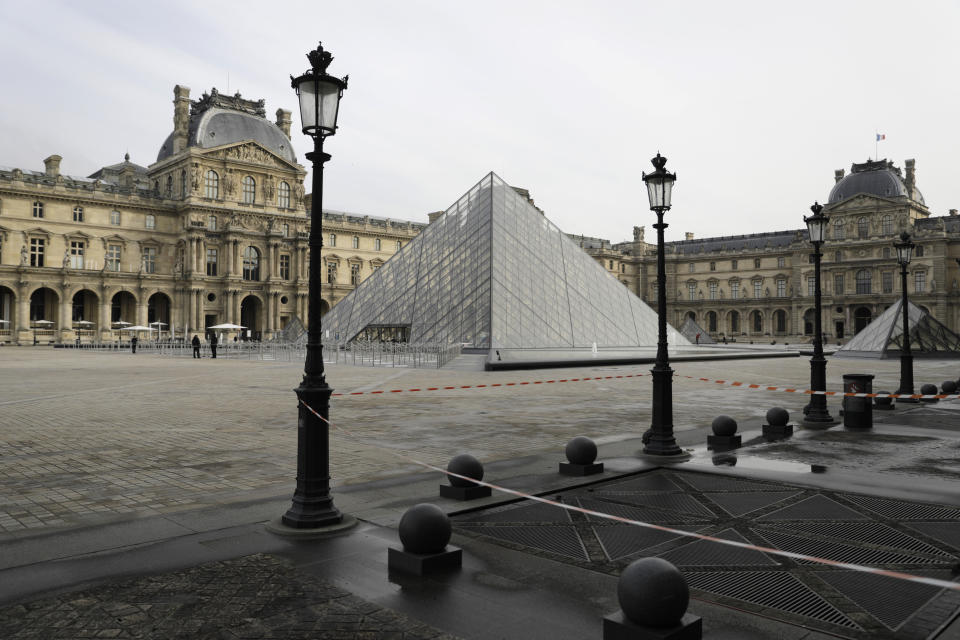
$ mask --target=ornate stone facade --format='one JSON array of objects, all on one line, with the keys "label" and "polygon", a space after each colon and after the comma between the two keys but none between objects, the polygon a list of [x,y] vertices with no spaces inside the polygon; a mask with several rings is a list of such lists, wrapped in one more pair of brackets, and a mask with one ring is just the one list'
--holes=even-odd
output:
[{"label": "ornate stone facade", "polygon": [[[246,325],[251,337],[272,338],[295,316],[306,321],[309,223],[303,185],[306,169],[295,161],[289,138],[290,112],[278,109],[276,123],[265,119],[263,103],[212,94],[192,103],[186,86],[174,88],[174,127],[156,162],[145,168],[126,160],[102,169],[85,179],[61,174],[59,155],[46,158],[44,172],[0,168],[0,341],[27,344],[34,342],[110,341],[122,337],[117,321],[146,326],[153,322],[180,338],[219,323]],[[332,234],[351,244],[325,248],[325,261],[344,265],[324,295],[326,309],[352,290],[351,270],[356,269],[360,280],[380,265],[423,226],[410,223],[331,213],[324,215],[324,236]]]}]

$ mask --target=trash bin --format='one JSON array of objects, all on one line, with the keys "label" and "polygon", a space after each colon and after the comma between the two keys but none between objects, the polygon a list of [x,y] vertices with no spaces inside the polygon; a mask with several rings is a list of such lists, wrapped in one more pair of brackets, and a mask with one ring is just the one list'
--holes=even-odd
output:
[{"label": "trash bin", "polygon": [[[872,429],[872,398],[864,397],[854,397],[844,396],[843,401],[843,412],[844,426],[848,428],[863,429]],[[843,374],[843,387],[845,393],[872,393],[872,381],[875,375],[869,374]]]}]

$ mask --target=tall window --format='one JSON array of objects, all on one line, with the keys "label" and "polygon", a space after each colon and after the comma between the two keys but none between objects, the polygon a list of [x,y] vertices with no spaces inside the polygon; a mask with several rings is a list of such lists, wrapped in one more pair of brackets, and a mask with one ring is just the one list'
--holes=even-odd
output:
[{"label": "tall window", "polygon": [[785,267],[785,259],[782,255],[777,258],[777,264],[778,268],[782,268]]},{"label": "tall window", "polygon": [[814,276],[807,276],[808,291],[807,296],[811,296],[815,295],[815,291],[816,281]]},{"label": "tall window", "polygon": [[707,313],[708,328],[707,328],[709,332],[717,332],[717,315],[715,311],[711,311]]},{"label": "tall window", "polygon": [[786,280],[782,278],[776,279],[776,293],[777,297],[786,297]]},{"label": "tall window", "polygon": [[376,238],[374,244],[375,251],[380,251],[381,249],[381,240],[380,238]]},{"label": "tall window", "polygon": [[754,268],[760,268],[761,266],[761,259],[759,258],[755,258],[754,261]]},{"label": "tall window", "polygon": [[921,271],[916,271],[914,274],[914,293],[921,293],[925,291],[925,272]]},{"label": "tall window", "polygon": [[718,283],[714,282],[708,283],[709,295],[709,300],[716,300],[718,295]]},{"label": "tall window", "polygon": [[327,282],[331,284],[335,284],[337,277],[337,262],[327,262]]},{"label": "tall window", "polygon": [[835,253],[834,262],[838,263],[842,262],[842,251],[838,250]]},{"label": "tall window", "polygon": [[73,209],[73,222],[83,222],[84,214],[82,206],[75,206]]},{"label": "tall window", "polygon": [[399,251],[401,250],[402,246],[401,241],[398,240],[396,244],[396,250]]},{"label": "tall window", "polygon": [[782,310],[778,310],[774,312],[774,317],[775,331],[781,334],[786,332],[786,312]]},{"label": "tall window", "polygon": [[866,239],[869,234],[869,225],[868,221],[866,217],[862,217],[858,219],[857,226],[858,239]]},{"label": "tall window", "polygon": [[145,217],[145,227],[148,229],[155,229],[155,225],[156,223],[154,214],[147,214]]},{"label": "tall window", "polygon": [[844,292],[844,274],[834,274],[834,295],[842,295]]},{"label": "tall window", "polygon": [[882,217],[881,226],[881,230],[882,234],[887,235],[893,235],[893,215],[887,214]]},{"label": "tall window", "polygon": [[283,237],[289,237],[289,224],[284,223],[282,226],[282,231]]},{"label": "tall window", "polygon": [[115,210],[111,211],[110,218],[110,224],[116,226],[120,225],[120,212]]},{"label": "tall window", "polygon": [[278,207],[286,209],[290,208],[290,185],[284,181],[281,181],[278,188]]},{"label": "tall window", "polygon": [[328,246],[333,247],[335,247],[337,238],[336,234],[330,234],[329,237]]},{"label": "tall window", "polygon": [[763,317],[760,311],[753,311],[753,331],[756,333],[761,333],[763,330]]},{"label": "tall window", "polygon": [[690,263],[688,266],[688,272],[690,273],[694,273],[695,271],[695,265],[694,263]]},{"label": "tall window", "polygon": [[81,241],[70,241],[70,265],[72,269],[84,269],[84,258],[85,242]]},{"label": "tall window", "polygon": [[730,324],[730,329],[731,333],[740,333],[740,319],[738,311],[731,311],[729,316]]},{"label": "tall window", "polygon": [[924,255],[924,250],[922,245],[917,245],[914,252],[914,257],[923,257]]},{"label": "tall window", "polygon": [[758,280],[753,282],[754,295],[752,296],[755,298],[760,298],[762,294],[762,281]]},{"label": "tall window", "polygon": [[845,239],[845,230],[843,221],[839,219],[835,220],[833,225],[834,239],[837,240],[841,240]]},{"label": "tall window", "polygon": [[42,218],[44,217],[43,213],[44,207],[43,203],[38,201],[34,201],[32,209],[32,214],[34,218]]},{"label": "tall window", "polygon": [[735,300],[740,298],[740,281],[734,281],[730,283],[731,294],[731,298]]},{"label": "tall window", "polygon": [[151,274],[156,273],[156,261],[157,251],[156,247],[144,247],[142,255],[143,269],[144,273]]},{"label": "tall window", "polygon": [[212,232],[217,231],[217,225],[218,223],[217,216],[213,215],[209,215],[207,222],[207,229]]},{"label": "tall window", "polygon": [[166,179],[165,196],[167,198],[172,198],[173,194],[173,179],[172,175],[168,175]]},{"label": "tall window", "polygon": [[117,244],[110,244],[107,248],[105,256],[105,266],[108,271],[119,272],[120,270],[121,254],[121,246]]},{"label": "tall window", "polygon": [[40,238],[30,238],[30,266],[35,267],[44,267],[45,240]]},{"label": "tall window", "polygon": [[219,197],[219,176],[214,170],[208,170],[205,176],[205,198],[218,199]]},{"label": "tall window", "polygon": [[716,271],[716,262],[711,261],[709,264],[709,269],[711,272]]},{"label": "tall window", "polygon": [[243,203],[248,204],[253,204],[255,201],[255,182],[253,178],[249,176],[245,176],[242,181],[242,191]]},{"label": "tall window", "polygon": [[870,271],[866,269],[861,269],[856,272],[856,294],[870,294],[872,288],[871,284],[872,280],[872,276]]},{"label": "tall window", "polygon": [[206,276],[218,276],[218,248],[206,248]]},{"label": "tall window", "polygon": [[357,236],[353,236],[352,239],[352,248],[354,249],[358,249],[359,247],[359,237]]},{"label": "tall window", "polygon": [[260,276],[259,264],[260,258],[260,253],[254,246],[249,246],[245,248],[243,256],[243,279],[250,281],[260,281]]},{"label": "tall window", "polygon": [[285,254],[279,255],[279,275],[282,280],[290,280],[290,256]]},{"label": "tall window", "polygon": [[687,283],[688,293],[688,300],[692,301],[696,299],[696,283],[690,282],[692,283]]},{"label": "tall window", "polygon": [[737,270],[738,268],[738,260],[734,259],[735,260],[731,260],[731,269],[733,270]]},{"label": "tall window", "polygon": [[881,254],[884,259],[888,259],[891,258],[891,249],[888,247],[884,247]]},{"label": "tall window", "polygon": [[351,276],[351,285],[355,286],[360,284],[360,264],[350,264]]},{"label": "tall window", "polygon": [[894,281],[894,276],[893,272],[889,271],[881,272],[881,284],[883,293],[893,293],[894,287],[893,283]]}]

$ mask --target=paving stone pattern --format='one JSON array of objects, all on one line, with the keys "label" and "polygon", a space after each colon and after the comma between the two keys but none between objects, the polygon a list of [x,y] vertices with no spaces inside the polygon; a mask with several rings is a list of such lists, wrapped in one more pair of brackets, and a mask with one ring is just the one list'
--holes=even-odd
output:
[{"label": "paving stone pattern", "polygon": [[[675,564],[684,574],[695,597],[844,637],[862,639],[926,639],[960,611],[960,592],[801,561],[625,524],[568,510],[562,518],[558,509],[522,502],[454,517],[456,531],[519,550],[618,575],[628,563],[643,556],[660,556]],[[735,479],[691,472],[658,470],[560,493],[561,501],[597,511],[755,545],[941,579],[951,579],[960,553],[960,508],[880,498],[800,487],[774,482]]]},{"label": "paving stone pattern", "polygon": [[90,638],[224,640],[254,638],[356,640],[455,640],[451,636],[396,612],[361,599],[341,589],[299,572],[283,560],[267,555],[259,554],[228,561],[207,563],[187,570],[136,579],[12,606],[0,609],[0,637],[6,640]]}]

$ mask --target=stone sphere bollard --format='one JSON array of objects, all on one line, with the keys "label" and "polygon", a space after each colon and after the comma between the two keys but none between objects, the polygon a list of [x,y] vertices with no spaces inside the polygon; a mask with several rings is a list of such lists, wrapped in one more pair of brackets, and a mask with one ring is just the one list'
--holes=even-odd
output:
[{"label": "stone sphere bollard", "polygon": [[725,415],[720,415],[713,419],[711,426],[714,435],[719,436],[731,436],[736,433],[738,426],[737,422],[732,417]]},{"label": "stone sphere bollard", "polygon": [[[474,457],[468,454],[460,454],[451,459],[447,467],[447,471],[472,478],[476,480],[482,480],[484,475],[483,465]],[[476,486],[474,482],[453,476],[447,476],[451,485],[455,487],[471,487]]]},{"label": "stone sphere bollard", "polygon": [[772,426],[784,426],[788,424],[789,420],[789,413],[784,409],[780,407],[773,407],[766,414],[767,423]]},{"label": "stone sphere bollard", "polygon": [[887,397],[881,397],[881,396],[890,394],[890,391],[878,391],[878,397],[874,398],[874,408],[882,410],[892,410],[894,407],[893,402],[893,398]]},{"label": "stone sphere bollard", "polygon": [[584,436],[577,436],[570,440],[565,447],[565,454],[569,462],[578,465],[588,465],[593,463],[597,457],[597,447],[593,440]]},{"label": "stone sphere bollard", "polygon": [[958,384],[954,381],[949,380],[945,381],[941,384],[941,392],[944,394],[957,394]]},{"label": "stone sphere bollard", "polygon": [[619,579],[617,590],[618,601],[625,617],[636,625],[660,628],[678,626],[687,610],[689,600],[689,590],[686,581],[678,569],[671,563],[661,558],[647,557],[632,562],[622,573]]},{"label": "stone sphere bollard", "polygon": [[[938,391],[937,386],[933,384],[928,383],[921,385],[920,390],[921,395],[937,395]],[[924,398],[920,401],[930,403],[934,403],[938,402],[938,399],[934,398]]]},{"label": "stone sphere bollard", "polygon": [[437,505],[426,503],[422,503],[409,508],[403,515],[399,523],[398,532],[405,551],[420,554],[430,554],[442,552],[450,540],[452,533],[452,527],[448,517]]}]

